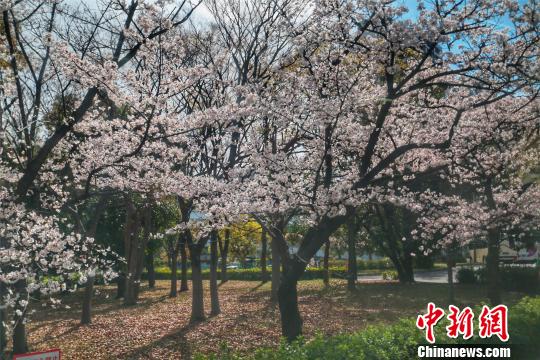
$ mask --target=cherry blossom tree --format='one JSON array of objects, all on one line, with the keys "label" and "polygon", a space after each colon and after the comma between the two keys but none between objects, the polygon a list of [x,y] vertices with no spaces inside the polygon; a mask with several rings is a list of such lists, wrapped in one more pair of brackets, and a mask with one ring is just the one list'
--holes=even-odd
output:
[{"label": "cherry blossom tree", "polygon": [[[50,273],[66,276],[98,267],[100,256],[90,255],[92,239],[71,230],[59,214],[70,210],[75,219],[80,202],[110,193],[124,198],[126,209],[126,304],[135,303],[146,241],[157,233],[152,227],[151,208],[161,199],[176,198],[182,215],[177,224],[165,232],[188,245],[192,264],[192,321],[205,319],[200,254],[210,241],[211,248],[211,304],[214,315],[220,312],[217,284],[217,243],[220,230],[243,218],[254,217],[271,237],[273,258],[280,259],[284,269],[277,293],[284,336],[291,341],[301,334],[302,322],[298,307],[297,283],[310,260],[337,229],[352,221],[364,208],[392,205],[418,213],[418,239],[438,239],[440,247],[451,236],[445,226],[451,213],[452,230],[460,227],[461,243],[474,236],[485,236],[492,249],[488,267],[496,280],[498,234],[536,218],[537,186],[520,180],[537,153],[526,136],[538,130],[538,78],[538,36],[536,3],[521,5],[514,1],[454,0],[419,1],[414,21],[398,1],[286,1],[207,1],[215,23],[207,28],[187,26],[187,21],[199,2],[147,1],[103,1],[81,18],[76,10],[60,3],[2,3],[3,27],[0,61],[2,102],[1,107],[0,220],[8,224],[3,234],[2,283],[14,287],[17,295],[5,299],[16,307],[16,332],[21,332],[24,298],[35,282],[20,282],[24,273],[31,280]],[[413,185],[415,180],[435,174],[446,178],[451,185],[472,187],[478,196],[474,199]],[[292,256],[284,232],[295,216],[306,220],[307,228]],[[28,34],[41,45],[31,55]],[[512,25],[502,26],[499,19],[507,17]]]},{"label": "cherry blossom tree", "polygon": [[[450,191],[443,193],[435,191],[425,192],[418,207],[424,214],[419,220],[419,232],[416,236],[423,239],[430,238],[439,238],[437,246],[444,249],[461,246],[475,239],[485,239],[488,250],[487,261],[488,295],[492,304],[501,303],[499,271],[499,248],[501,241],[517,236],[517,241],[533,228],[538,226],[540,219],[538,210],[539,198],[539,185],[527,177],[534,169],[538,155],[538,148],[530,145],[536,135],[540,118],[538,99],[518,98],[512,97],[478,110],[462,123],[456,135],[465,144],[450,155],[450,167],[446,175],[442,175],[458,195],[454,194]],[[431,251],[432,246],[425,246],[427,251]]]},{"label": "cherry blossom tree", "polygon": [[[247,187],[257,201],[237,201],[248,213],[283,213],[291,209],[310,215],[311,225],[292,257],[284,250],[285,268],[279,292],[279,298],[283,335],[292,340],[301,333],[301,318],[298,310],[296,285],[308,262],[336,229],[347,221],[356,208],[370,201],[395,202],[398,195],[388,190],[394,178],[415,177],[448,164],[446,153],[464,148],[463,138],[455,137],[464,119],[473,119],[486,107],[522,93],[533,94],[529,79],[521,74],[536,56],[536,40],[523,17],[531,16],[535,9],[521,8],[516,3],[479,1],[467,2],[445,1],[423,6],[420,2],[418,18],[414,21],[404,17],[407,9],[390,2],[316,2],[309,22],[298,27],[291,23],[298,36],[290,56],[283,59],[270,88],[262,94],[259,104],[260,122],[252,127],[251,137],[261,139],[265,131],[264,123],[270,115],[277,130],[276,151],[259,151],[261,140],[252,142],[249,164],[238,170],[238,187]],[[500,29],[494,21],[507,14],[521,26]]]},{"label": "cherry blossom tree", "polygon": [[[14,333],[14,353],[26,351],[24,322],[28,294],[35,292],[51,293],[62,288],[67,277],[80,272],[82,279],[94,274],[99,265],[110,265],[99,260],[104,251],[93,245],[93,239],[76,233],[61,215],[78,202],[93,196],[91,183],[78,183],[88,164],[79,162],[81,151],[77,148],[83,139],[96,133],[84,133],[85,126],[93,127],[88,123],[75,130],[76,126],[92,118],[88,111],[98,112],[95,101],[108,102],[108,90],[98,78],[88,82],[88,77],[73,78],[74,66],[91,62],[97,74],[129,66],[137,61],[136,57],[143,43],[158,37],[185,22],[199,3],[184,2],[180,7],[165,5],[170,12],[160,11],[148,3],[132,1],[128,4],[122,1],[97,2],[96,8],[81,12],[59,2],[8,2],[0,3],[2,13],[1,78],[2,103],[0,107],[1,150],[0,183],[2,195],[2,291],[2,297],[6,304],[15,306]],[[55,276],[61,279],[44,281],[43,276]]]}]

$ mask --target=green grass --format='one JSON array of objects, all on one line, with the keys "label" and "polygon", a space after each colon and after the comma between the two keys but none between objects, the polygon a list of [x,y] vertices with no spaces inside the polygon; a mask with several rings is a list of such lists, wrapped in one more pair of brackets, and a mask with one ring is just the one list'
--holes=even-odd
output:
[{"label": "green grass", "polygon": [[[346,360],[369,360],[416,359],[417,346],[428,344],[422,331],[418,330],[415,325],[415,317],[401,319],[392,325],[372,325],[360,331],[327,337],[320,334],[308,341],[301,339],[291,344],[282,342],[280,346],[261,348],[249,354],[241,354],[235,353],[224,344],[218,354],[208,355],[198,354],[195,358],[199,360],[217,359],[226,360],[279,360],[283,359],[292,360]],[[509,308],[509,316],[508,325],[510,332],[510,339],[508,343],[512,345],[513,358],[520,359],[537,359],[540,354],[538,343],[540,336],[540,297],[523,299],[516,305]],[[473,338],[468,340],[447,338],[445,331],[448,322],[446,318],[435,326],[436,344],[503,344],[496,336],[488,339],[479,338],[477,329]],[[480,311],[479,307],[475,307],[476,319]]]}]

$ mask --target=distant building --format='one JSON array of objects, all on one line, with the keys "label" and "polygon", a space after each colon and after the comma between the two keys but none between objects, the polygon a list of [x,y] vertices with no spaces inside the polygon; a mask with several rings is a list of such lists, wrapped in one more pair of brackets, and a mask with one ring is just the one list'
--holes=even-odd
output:
[{"label": "distant building", "polygon": [[[513,246],[507,241],[503,241],[500,245],[500,255],[499,253],[500,262],[509,263],[533,263],[537,262],[540,256],[540,243],[537,242],[530,246],[519,249],[517,247]],[[469,249],[469,257],[468,261],[472,263],[486,263],[488,250],[486,246],[482,248]]]}]

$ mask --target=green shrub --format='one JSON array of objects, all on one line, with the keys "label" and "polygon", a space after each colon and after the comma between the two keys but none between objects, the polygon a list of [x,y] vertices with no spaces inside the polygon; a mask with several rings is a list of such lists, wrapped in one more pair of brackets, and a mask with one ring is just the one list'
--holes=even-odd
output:
[{"label": "green shrub", "polygon": [[[247,269],[227,269],[228,280],[253,281],[261,281],[262,277],[261,268],[251,268]],[[368,260],[358,260],[358,270],[373,270],[378,269],[382,270],[393,269],[393,266],[389,259]],[[324,270],[320,267],[308,267],[302,277],[303,280],[322,279]],[[343,279],[347,277],[347,267],[342,265],[342,266],[329,266],[330,277],[339,278]],[[169,267],[157,267],[155,270],[156,279],[161,280],[169,280],[171,277],[171,271]],[[202,270],[203,279],[209,279],[209,269]],[[191,270],[188,270],[188,278],[191,278]],[[143,273],[143,278],[147,278],[147,273]],[[343,263],[342,259],[336,263]],[[271,272],[271,268],[269,267],[267,272]],[[178,270],[178,278],[180,275],[180,270]],[[218,270],[218,277],[220,273]]]},{"label": "green shrub", "polygon": [[382,275],[383,280],[396,280],[398,279],[398,275],[397,271],[388,270],[383,272]]},{"label": "green shrub", "polygon": [[343,267],[347,266],[347,260],[341,259],[329,259],[329,263],[328,261],[329,267]]},{"label": "green shrub", "polygon": [[[236,354],[226,347],[222,347],[218,355],[196,355],[194,359],[203,360],[208,359],[237,360],[243,359],[254,360],[321,360],[325,359],[332,360],[344,359],[353,360],[371,360],[416,359],[417,346],[427,344],[423,332],[417,329],[413,318],[405,318],[392,325],[377,325],[368,327],[358,332],[326,337],[319,335],[307,342],[301,339],[291,344],[283,342],[276,348],[261,348],[247,355]],[[512,351],[513,358],[520,359],[534,359],[538,354],[537,342],[540,336],[540,297],[523,299],[516,305],[509,309],[509,316],[508,325],[510,336],[509,344],[514,344]],[[454,344],[458,343],[469,344],[501,344],[496,336],[488,339],[482,339],[477,336],[479,329],[475,328],[475,336],[468,340],[447,338],[445,327],[449,324],[446,318],[435,327],[436,344]],[[479,306],[474,310],[477,316],[480,311]]]},{"label": "green shrub", "polygon": [[[262,277],[261,268],[252,268],[248,269],[227,269],[227,276],[229,280],[252,281],[261,281]],[[321,268],[307,268],[302,277],[303,280],[322,279],[324,270]],[[347,274],[347,271],[345,267],[329,267],[330,277],[341,278],[346,278]],[[155,273],[156,279],[167,280],[171,278],[171,272],[169,268],[156,268]],[[206,269],[202,271],[203,279],[209,279],[210,271]],[[191,279],[191,271],[188,271],[188,278]],[[147,273],[143,273],[143,278],[147,277]],[[271,268],[268,268],[268,272],[271,273]],[[178,277],[180,276],[180,272],[178,272]],[[218,277],[220,273],[218,270]]]},{"label": "green shrub", "polygon": [[458,283],[463,284],[472,284],[476,283],[476,278],[475,271],[471,268],[470,268],[463,267],[458,270],[456,275]]},{"label": "green shrub", "polygon": [[420,269],[432,269],[434,266],[434,260],[432,256],[429,256],[419,255],[414,258],[414,267]]},{"label": "green shrub", "polygon": [[[515,266],[500,266],[500,281],[502,288],[508,291],[518,291],[533,294],[540,292],[540,287],[538,277],[538,269],[533,267]],[[487,273],[486,268],[482,268],[476,271],[476,275],[481,283],[487,283]]]}]

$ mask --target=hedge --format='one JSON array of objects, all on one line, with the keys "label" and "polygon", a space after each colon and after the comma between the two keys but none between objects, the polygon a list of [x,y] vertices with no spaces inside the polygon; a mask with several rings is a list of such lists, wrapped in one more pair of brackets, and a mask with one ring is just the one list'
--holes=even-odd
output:
[{"label": "hedge", "polygon": [[458,270],[456,275],[457,281],[458,283],[463,284],[473,284],[477,282],[476,274],[474,270],[472,268],[464,267],[463,267]]},{"label": "hedge", "polygon": [[[500,266],[500,280],[502,288],[508,291],[518,291],[533,294],[540,293],[540,286],[538,276],[538,269],[534,267],[516,266]],[[487,283],[487,273],[486,268],[482,268],[475,271],[476,277],[480,283]]]},{"label": "hedge", "polygon": [[[262,281],[262,273],[260,268],[253,268],[249,269],[227,269],[227,276],[229,280],[252,281]],[[303,280],[322,279],[324,270],[321,268],[307,268],[302,277]],[[346,278],[347,274],[347,269],[343,267],[329,267],[330,277],[337,278]],[[167,268],[158,268],[155,272],[156,280],[170,280],[171,276],[171,271]],[[202,270],[203,279],[209,279],[210,273],[209,269]],[[191,271],[188,271],[188,279],[191,279]],[[143,278],[147,279],[147,273],[143,273]],[[269,277],[271,272],[271,267],[268,270]],[[180,278],[180,272],[178,272],[178,278]],[[220,275],[220,271],[218,271],[218,278]]]},{"label": "hedge", "polygon": [[[261,268],[251,268],[249,269],[227,269],[228,280],[257,281],[261,281],[262,277]],[[387,259],[380,259],[378,260],[358,260],[358,270],[388,270],[394,268],[391,262]],[[322,279],[324,270],[322,268],[308,267],[302,277],[303,280]],[[338,278],[346,278],[347,274],[347,269],[343,266],[330,266],[329,269],[331,277]],[[155,269],[156,280],[169,280],[171,276],[171,270],[167,267],[159,267]],[[202,271],[204,280],[209,278],[209,268]],[[188,278],[191,278],[191,271],[188,269]],[[143,273],[143,278],[147,277],[147,273]],[[269,267],[267,272],[271,273],[271,268]],[[178,271],[178,277],[180,277],[180,271]],[[218,270],[218,277],[220,273]]]},{"label": "hedge", "polygon": [[[282,342],[280,346],[275,348],[261,348],[247,355],[236,354],[224,344],[218,354],[197,354],[194,359],[201,360],[244,360],[320,360],[325,359],[332,360],[345,359],[356,360],[379,359],[383,360],[404,359],[417,359],[417,345],[427,345],[423,332],[416,328],[414,318],[405,318],[392,325],[374,325],[358,332],[326,337],[319,335],[309,341],[300,340],[291,344]],[[510,307],[509,312],[508,326],[510,337],[508,344],[512,344],[512,358],[521,359],[535,359],[539,356],[538,341],[540,337],[540,297],[535,298],[523,298],[517,305]],[[482,339],[478,337],[478,329],[475,321],[474,337],[468,340],[456,339],[451,339],[446,336],[445,328],[448,324],[446,318],[435,326],[436,344],[502,344],[496,336],[488,339]],[[481,310],[478,306],[475,310],[477,316]]]}]

